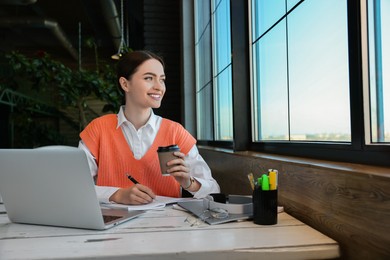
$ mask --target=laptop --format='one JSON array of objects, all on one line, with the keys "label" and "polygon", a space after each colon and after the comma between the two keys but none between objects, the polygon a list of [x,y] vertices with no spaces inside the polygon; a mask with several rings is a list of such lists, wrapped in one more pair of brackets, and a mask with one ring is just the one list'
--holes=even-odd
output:
[{"label": "laptop", "polygon": [[101,230],[107,229],[136,217],[145,212],[141,210],[133,211],[104,208],[100,206],[95,190],[93,178],[90,173],[89,167],[85,152],[75,147],[59,146],[50,146],[36,149],[0,149],[0,193],[10,221],[17,223],[44,225]]}]

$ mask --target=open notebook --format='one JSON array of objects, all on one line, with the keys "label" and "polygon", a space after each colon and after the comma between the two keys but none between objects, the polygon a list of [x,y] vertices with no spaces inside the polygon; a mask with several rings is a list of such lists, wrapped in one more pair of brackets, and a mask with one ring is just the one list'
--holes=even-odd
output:
[{"label": "open notebook", "polygon": [[74,147],[55,146],[36,149],[0,149],[0,192],[9,218],[12,222],[32,224],[47,225],[101,230],[109,228],[138,216],[144,212],[143,210],[131,211],[120,209],[101,209],[96,194],[93,179],[90,173],[88,163],[84,151]]},{"label": "open notebook", "polygon": [[102,204],[103,206],[111,208],[122,209],[126,209],[130,211],[135,210],[150,210],[164,208],[166,205],[178,203],[178,202],[191,201],[195,199],[191,198],[178,198],[162,196],[156,196],[156,198],[152,202],[148,204],[138,205],[127,205],[115,203],[106,203]]}]

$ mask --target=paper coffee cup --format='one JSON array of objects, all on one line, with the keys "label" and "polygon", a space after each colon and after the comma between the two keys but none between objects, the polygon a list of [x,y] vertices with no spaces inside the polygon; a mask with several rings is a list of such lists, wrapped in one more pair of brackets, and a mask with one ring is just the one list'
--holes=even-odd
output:
[{"label": "paper coffee cup", "polygon": [[174,152],[179,151],[180,151],[180,148],[176,145],[171,145],[169,146],[163,147],[159,147],[157,151],[159,159],[161,172],[163,176],[167,176],[170,175],[167,171],[170,167],[167,166],[167,162],[177,158],[178,157],[174,155]]}]

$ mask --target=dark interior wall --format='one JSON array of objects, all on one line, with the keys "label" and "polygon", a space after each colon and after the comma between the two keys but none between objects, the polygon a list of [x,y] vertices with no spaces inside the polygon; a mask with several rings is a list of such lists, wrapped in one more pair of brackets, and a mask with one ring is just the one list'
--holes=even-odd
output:
[{"label": "dark interior wall", "polygon": [[0,148],[8,148],[10,145],[9,141],[10,139],[9,127],[10,107],[6,105],[0,104]]},{"label": "dark interior wall", "polygon": [[251,189],[246,175],[251,172],[257,177],[271,168],[279,170],[278,204],[284,206],[286,212],[323,233],[334,239],[340,244],[342,259],[377,259],[390,259],[390,173],[389,168],[345,163],[341,163],[284,156],[245,152],[234,152],[200,146],[200,153],[209,165],[214,176],[220,185],[223,193],[230,194],[251,194]]},{"label": "dark interior wall", "polygon": [[143,13],[144,24],[143,25],[143,33],[144,49],[152,51],[163,57],[165,63],[166,85],[166,92],[163,100],[162,105],[159,109],[154,109],[155,113],[161,116],[181,123],[182,114],[181,107],[181,74],[180,63],[181,57],[180,44],[181,40],[180,25],[181,21],[180,12],[181,5],[179,0],[171,0],[167,1],[155,0],[144,0]]}]

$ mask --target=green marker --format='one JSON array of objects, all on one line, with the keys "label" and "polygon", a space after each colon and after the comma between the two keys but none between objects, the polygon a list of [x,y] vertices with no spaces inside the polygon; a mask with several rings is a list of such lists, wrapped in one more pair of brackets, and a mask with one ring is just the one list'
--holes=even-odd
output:
[{"label": "green marker", "polygon": [[262,187],[262,179],[260,176],[257,180],[257,185],[258,187]]},{"label": "green marker", "polygon": [[262,180],[261,186],[263,191],[268,191],[270,189],[269,184],[269,179],[268,175],[264,174],[263,174],[261,178]]}]

